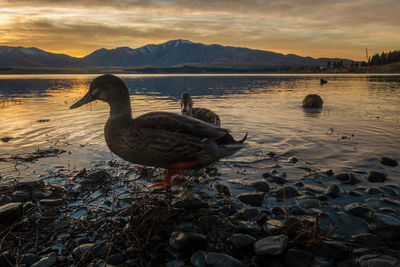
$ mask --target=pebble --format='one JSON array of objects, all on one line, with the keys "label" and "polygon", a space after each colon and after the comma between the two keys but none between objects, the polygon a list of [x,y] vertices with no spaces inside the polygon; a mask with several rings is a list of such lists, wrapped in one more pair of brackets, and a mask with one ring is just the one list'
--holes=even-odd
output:
[{"label": "pebble", "polygon": [[74,248],[72,252],[73,257],[76,258],[80,258],[84,253],[92,248],[95,244],[93,243],[84,243],[86,244],[78,245],[80,246]]},{"label": "pebble", "polygon": [[351,204],[346,205],[344,209],[349,213],[354,216],[361,217],[365,217],[368,213],[368,212],[372,211],[372,208],[363,204],[355,203]]},{"label": "pebble", "polygon": [[204,235],[196,233],[190,232],[186,232],[176,231],[172,233],[169,241],[169,245],[174,249],[178,251],[193,251],[204,248],[205,247],[207,243],[207,239]]},{"label": "pebble", "polygon": [[262,231],[262,227],[260,226],[255,222],[243,221],[239,221],[238,224],[238,229],[241,233],[242,232],[253,234],[256,234],[261,232]]},{"label": "pebble", "polygon": [[273,207],[271,210],[272,214],[274,214],[276,216],[284,215],[285,213],[283,209],[282,208],[277,206],[278,207]]},{"label": "pebble", "polygon": [[305,209],[315,208],[319,208],[322,204],[322,202],[320,200],[311,198],[304,198],[306,199],[301,199],[296,202],[296,204]]},{"label": "pebble", "polygon": [[190,260],[192,264],[196,267],[206,267],[207,265],[206,256],[207,258],[207,253],[201,250],[197,250],[199,251],[194,252],[191,257]]},{"label": "pebble", "polygon": [[314,257],[310,265],[310,267],[332,267],[336,266],[334,260],[330,258],[322,257]]},{"label": "pebble", "polygon": [[23,202],[29,200],[31,198],[31,194],[25,191],[19,190],[18,191],[14,191],[12,194],[13,201],[19,202]]},{"label": "pebble", "polygon": [[360,192],[352,190],[350,190],[349,192],[348,190],[348,195],[349,195],[353,197],[359,197],[363,195],[360,193]]},{"label": "pebble", "polygon": [[260,212],[257,208],[248,207],[250,208],[245,208],[240,210],[234,215],[235,219],[240,220],[254,220],[259,216]]},{"label": "pebble", "polygon": [[311,249],[313,254],[319,256],[325,257],[342,258],[347,257],[350,251],[348,247],[342,243],[335,241],[321,240],[314,243]]},{"label": "pebble", "polygon": [[353,235],[352,237],[354,240],[356,242],[363,245],[367,245],[369,247],[384,247],[385,245],[384,241],[377,236],[377,235],[370,233],[362,233],[364,234]]},{"label": "pebble", "polygon": [[340,196],[340,189],[339,185],[335,184],[330,184],[332,185],[329,185],[326,191],[326,194],[332,198],[336,198]]},{"label": "pebble", "polygon": [[258,255],[263,255],[276,256],[281,255],[285,252],[288,242],[288,238],[286,235],[280,234],[282,235],[276,235],[267,237],[262,239],[258,241],[254,244],[255,253]]},{"label": "pebble", "polygon": [[236,250],[245,250],[251,247],[256,242],[256,238],[247,234],[232,234],[228,239],[228,240]]},{"label": "pebble", "polygon": [[385,203],[391,204],[393,205],[400,206],[400,201],[392,199],[386,198],[382,198],[382,201]]},{"label": "pebble", "polygon": [[[181,261],[183,260],[175,259],[177,260],[173,260],[166,263],[166,267],[181,267],[185,266],[185,262]],[[111,266],[108,264],[107,264],[107,267]]]},{"label": "pebble", "polygon": [[264,173],[261,175],[265,178],[268,178],[272,176],[272,174],[267,172],[265,173]]},{"label": "pebble", "polygon": [[263,180],[258,180],[260,181],[255,181],[250,184],[250,185],[258,191],[261,192],[269,193],[270,189],[270,186]]},{"label": "pebble", "polygon": [[382,157],[380,158],[380,162],[383,166],[384,165],[392,167],[396,167],[398,164],[399,163],[395,160],[387,157]]},{"label": "pebble", "polygon": [[13,223],[23,216],[23,204],[20,202],[12,202],[14,203],[10,203],[0,206],[0,224],[8,225]]},{"label": "pebble", "polygon": [[387,186],[380,186],[379,188],[383,190],[386,194],[393,196],[398,196],[398,194],[396,190]]},{"label": "pebble", "polygon": [[216,267],[223,267],[221,266],[228,267],[244,267],[244,264],[243,264],[238,260],[233,257],[223,253],[212,252],[208,252],[206,258],[207,266]]},{"label": "pebble", "polygon": [[14,138],[12,137],[4,137],[0,138],[1,141],[6,143],[7,142],[8,142]]},{"label": "pebble", "polygon": [[204,201],[201,198],[198,194],[194,193],[191,191],[185,191],[180,194],[172,201],[172,205],[177,208],[192,209],[197,209],[204,208],[208,207],[208,204]]},{"label": "pebble", "polygon": [[267,220],[263,227],[265,232],[267,232],[269,234],[273,234],[280,231],[284,226],[284,222],[283,222],[279,220]]},{"label": "pebble", "polygon": [[286,179],[283,177],[275,176],[271,176],[273,177],[269,178],[271,181],[277,184],[282,185],[286,183],[287,183],[287,179]]},{"label": "pebble", "polygon": [[251,192],[247,193],[243,193],[237,196],[239,197],[237,197],[241,202],[254,206],[261,206],[262,203],[264,198],[265,193],[261,192]]},{"label": "pebble", "polygon": [[290,198],[295,197],[300,195],[300,194],[294,186],[289,185],[284,187],[283,187],[273,192],[278,196],[276,197],[283,198]]},{"label": "pebble", "polygon": [[341,183],[345,184],[349,184],[354,185],[360,182],[353,173],[343,173],[336,175],[336,179],[340,181]]},{"label": "pebble", "polygon": [[110,256],[109,257],[107,260],[107,264],[116,265],[120,265],[124,263],[125,263],[125,262],[124,258],[122,254],[116,253],[118,254],[114,254]]},{"label": "pebble", "polygon": [[310,253],[306,251],[298,249],[293,248],[287,250],[284,261],[285,261],[285,266],[292,267],[306,267],[310,264],[313,257],[314,256]]},{"label": "pebble", "polygon": [[61,199],[42,199],[38,202],[42,205],[46,205],[50,206],[53,205],[57,205],[59,204],[64,200],[60,198]]},{"label": "pebble", "polygon": [[367,178],[369,182],[375,183],[380,182],[385,182],[387,178],[387,175],[383,173],[375,171],[370,171],[368,174]]},{"label": "pebble", "polygon": [[400,261],[397,259],[387,255],[382,255],[382,256],[374,254],[366,254],[357,259],[357,263],[358,263],[360,267],[375,267],[373,266],[380,267],[391,267],[398,266],[400,265]]},{"label": "pebble", "polygon": [[31,253],[25,253],[27,254],[23,255],[22,260],[23,263],[29,266],[33,265],[34,263],[38,261],[37,256]]},{"label": "pebble", "polygon": [[290,210],[293,215],[303,215],[307,213],[307,211],[300,207],[296,205],[294,205],[290,207]]},{"label": "pebble", "polygon": [[51,253],[45,257],[42,258],[31,266],[32,267],[49,267],[57,263],[57,257],[56,253]]},{"label": "pebble", "polygon": [[370,230],[375,233],[382,238],[386,240],[399,240],[400,238],[400,219],[397,218],[392,216],[376,213],[370,212],[367,216],[367,223]]},{"label": "pebble", "polygon": [[377,194],[381,195],[383,193],[381,189],[373,187],[370,187],[366,189],[365,192],[366,194],[373,195],[377,195]]}]

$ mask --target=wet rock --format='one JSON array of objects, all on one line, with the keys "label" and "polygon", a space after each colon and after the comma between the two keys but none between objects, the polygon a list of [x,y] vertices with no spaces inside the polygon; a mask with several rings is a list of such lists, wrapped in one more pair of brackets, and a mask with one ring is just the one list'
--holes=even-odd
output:
[{"label": "wet rock", "polygon": [[231,197],[232,195],[232,193],[229,187],[225,185],[220,183],[216,183],[214,186],[217,191],[217,192],[223,196],[227,197]]},{"label": "wet rock", "polygon": [[261,192],[269,193],[270,189],[270,186],[265,181],[261,180],[257,181],[255,181],[250,184],[250,185],[258,191]]},{"label": "wet rock", "polygon": [[237,212],[234,217],[238,220],[253,220],[257,218],[258,217],[260,213],[258,209],[256,208],[244,208]]},{"label": "wet rock", "polygon": [[238,230],[241,232],[243,232],[252,234],[256,234],[261,232],[262,231],[262,227],[258,225],[258,224],[254,222],[244,221],[239,221],[238,224]]},{"label": "wet rock", "polygon": [[368,254],[360,257],[357,261],[360,267],[391,267],[398,266],[400,265],[400,261],[395,258],[391,257],[392,256],[384,255]]},{"label": "wet rock", "polygon": [[2,195],[0,198],[0,204],[7,204],[12,202],[13,200],[10,196]]},{"label": "wet rock", "polygon": [[93,248],[95,244],[93,243],[88,243],[80,245],[79,246],[74,248],[72,252],[73,257],[75,258],[79,258],[89,250]]},{"label": "wet rock", "polygon": [[264,173],[261,175],[265,178],[273,177],[272,176],[272,174],[267,172],[265,173]]},{"label": "wet rock", "polygon": [[305,108],[321,108],[323,104],[323,101],[321,97],[317,94],[308,94],[303,100],[302,102],[302,106]]},{"label": "wet rock", "polygon": [[395,160],[387,157],[382,157],[380,158],[380,162],[383,166],[384,165],[392,167],[396,167],[398,164],[399,163]]},{"label": "wet rock", "polygon": [[245,250],[253,246],[253,245],[256,241],[256,238],[246,234],[234,234],[230,236],[228,240],[236,250]]},{"label": "wet rock", "polygon": [[298,162],[298,159],[295,157],[289,157],[288,159],[288,163],[293,163],[293,164]]},{"label": "wet rock", "polygon": [[217,267],[225,266],[228,267],[244,267],[244,264],[243,264],[238,260],[234,258],[233,257],[223,253],[209,252],[207,254],[206,261],[208,265],[208,266]]},{"label": "wet rock", "polygon": [[356,249],[352,251],[352,254],[356,256],[360,256],[368,254],[370,254],[370,249],[366,248],[358,248],[360,249]]},{"label": "wet rock", "polygon": [[324,240],[321,240],[314,243],[311,249],[313,254],[319,256],[326,257],[339,258],[343,258],[347,257],[350,251],[348,247],[342,243],[340,242]]},{"label": "wet rock", "polygon": [[296,205],[294,205],[290,207],[290,210],[293,215],[303,215],[307,213],[304,209]]},{"label": "wet rock", "polygon": [[207,265],[206,256],[207,258],[207,253],[203,251],[200,250],[193,253],[190,259],[192,264],[196,267],[206,267]]},{"label": "wet rock", "polygon": [[114,254],[109,257],[107,261],[107,264],[115,265],[119,265],[124,263],[125,261],[124,256],[118,253],[116,254]]},{"label": "wet rock", "polygon": [[343,173],[336,175],[336,179],[340,181],[341,183],[345,184],[349,184],[353,185],[358,183],[360,182],[355,176],[353,173]]},{"label": "wet rock", "polygon": [[286,183],[287,183],[287,179],[286,179],[283,177],[275,176],[273,176],[268,179],[269,181],[277,184],[282,185]]},{"label": "wet rock", "polygon": [[332,198],[336,198],[340,196],[340,187],[336,184],[332,184],[330,185],[329,185],[326,191],[326,194]]},{"label": "wet rock", "polygon": [[107,171],[103,170],[96,170],[86,175],[85,180],[85,182],[88,182],[94,184],[105,184],[109,183],[112,179],[112,177]]},{"label": "wet rock", "polygon": [[174,249],[178,251],[193,251],[204,248],[205,247],[207,242],[207,238],[204,235],[196,233],[176,231],[172,233],[169,241],[169,245]]},{"label": "wet rock", "polygon": [[258,255],[263,255],[276,256],[281,255],[285,252],[288,242],[288,238],[286,235],[280,234],[282,235],[276,235],[267,237],[262,239],[258,241],[254,244],[255,253]]},{"label": "wet rock", "polygon": [[197,209],[204,208],[208,207],[208,204],[204,201],[201,198],[198,194],[194,193],[191,191],[185,191],[180,194],[172,201],[172,205],[176,207],[176,208],[193,209]]},{"label": "wet rock", "polygon": [[284,210],[280,207],[273,207],[271,210],[272,213],[276,216],[284,215],[285,214]]},{"label": "wet rock", "polygon": [[295,187],[288,185],[290,186],[285,186],[275,191],[274,192],[275,195],[280,198],[290,198],[295,197],[300,195],[300,194]]},{"label": "wet rock", "polygon": [[392,216],[376,213],[370,212],[367,216],[367,223],[370,230],[375,233],[382,238],[386,240],[399,240],[400,238],[400,219],[397,218]]},{"label": "wet rock", "polygon": [[363,195],[359,192],[351,190],[351,191],[348,192],[348,196],[349,195],[353,197],[359,197]]},{"label": "wet rock", "polygon": [[32,267],[48,267],[52,266],[57,263],[57,254],[55,253],[51,253],[45,257],[42,258],[31,266]]},{"label": "wet rock", "polygon": [[310,263],[313,257],[314,256],[310,253],[306,251],[292,248],[293,249],[288,249],[285,256],[285,266],[292,267],[305,267],[309,266]]},{"label": "wet rock", "polygon": [[25,191],[19,190],[18,191],[14,191],[12,194],[13,201],[19,202],[23,202],[29,200],[31,198],[31,194]]},{"label": "wet rock", "polygon": [[385,245],[384,241],[377,236],[377,235],[369,233],[364,233],[362,234],[354,235],[351,237],[355,240],[354,241],[360,244],[365,245],[371,247],[381,247],[385,246]]},{"label": "wet rock", "polygon": [[396,190],[390,187],[386,186],[380,186],[379,188],[383,190],[386,196],[387,195],[394,196],[398,196],[398,194]]},{"label": "wet rock", "polygon": [[8,142],[14,138],[12,137],[2,137],[1,139],[0,137],[0,141],[5,142],[5,143]]},{"label": "wet rock", "polygon": [[25,265],[30,266],[32,265],[36,262],[38,261],[37,256],[31,253],[26,253],[26,254],[22,256],[22,263],[27,264]]},{"label": "wet rock", "polygon": [[306,199],[301,199],[296,202],[299,206],[305,209],[315,208],[319,208],[322,204],[322,202],[320,200],[311,198],[304,198]]},{"label": "wet rock", "polygon": [[377,194],[381,195],[383,193],[382,190],[381,190],[378,188],[370,187],[366,189],[365,192],[366,194],[373,195],[377,195]]},{"label": "wet rock", "polygon": [[181,261],[183,260],[175,259],[177,260],[173,260],[166,263],[166,267],[181,267],[185,266],[185,262]]},{"label": "wet rock", "polygon": [[387,178],[387,175],[383,173],[375,171],[370,171],[367,178],[369,182],[375,183],[380,182],[385,182]]},{"label": "wet rock", "polygon": [[273,234],[278,232],[282,230],[284,226],[285,225],[284,222],[283,222],[279,220],[267,220],[263,227],[265,232],[269,234]]},{"label": "wet rock", "polygon": [[18,220],[18,219],[22,217],[23,213],[23,204],[20,202],[12,202],[14,203],[10,203],[0,206],[0,224],[7,225],[11,224]]},{"label": "wet rock", "polygon": [[400,206],[400,201],[392,199],[386,198],[382,198],[382,201],[385,203],[394,205],[399,206]]},{"label": "wet rock", "polygon": [[312,184],[307,184],[301,189],[306,192],[311,192],[317,194],[321,194],[325,192],[325,189],[322,187]]},{"label": "wet rock", "polygon": [[63,199],[59,198],[61,199],[41,199],[39,203],[42,205],[53,206],[53,205],[57,205],[61,203],[62,203]]},{"label": "wet rock", "polygon": [[394,210],[390,208],[381,208],[380,207],[379,212],[384,213],[388,215],[394,215],[396,214],[395,210]]},{"label": "wet rock", "polygon": [[336,265],[333,259],[324,257],[314,257],[310,264],[310,267],[332,267],[336,266]]},{"label": "wet rock", "polygon": [[264,198],[265,193],[261,192],[251,192],[249,193],[243,193],[239,195],[238,194],[238,199],[244,203],[247,204],[254,206],[261,206],[262,203]]},{"label": "wet rock", "polygon": [[363,204],[355,203],[347,205],[346,205],[344,209],[349,213],[354,216],[361,217],[363,218],[364,217],[368,214],[368,212],[372,211],[372,208]]}]

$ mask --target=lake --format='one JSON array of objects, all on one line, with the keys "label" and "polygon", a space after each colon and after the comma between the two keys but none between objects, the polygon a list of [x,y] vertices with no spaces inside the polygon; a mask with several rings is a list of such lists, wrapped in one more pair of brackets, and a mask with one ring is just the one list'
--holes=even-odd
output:
[{"label": "lake", "polygon": [[[400,128],[400,75],[119,75],[126,83],[130,91],[134,117],[150,111],[167,111],[179,113],[179,98],[182,91],[189,91],[193,95],[194,106],[209,108],[221,116],[222,127],[230,129],[236,138],[240,138],[248,131],[248,147],[225,161],[231,162],[254,163],[248,173],[257,173],[265,170],[265,163],[255,160],[272,151],[280,155],[296,157],[301,162],[319,169],[331,169],[337,172],[356,170],[383,170],[400,183],[399,168],[384,167],[378,160],[381,155],[399,160]],[[36,176],[43,171],[62,166],[72,168],[88,167],[100,160],[115,159],[104,143],[103,129],[109,110],[105,103],[97,102],[69,111],[69,106],[86,92],[89,83],[97,75],[0,75],[0,96],[8,100],[0,106],[0,137],[13,137],[9,142],[0,142],[0,157],[26,153],[52,146],[69,150],[58,158],[42,158],[35,164],[24,164],[17,173],[13,165],[8,162],[0,162],[2,179],[9,179],[18,176]],[[301,107],[301,101],[308,93],[317,93],[324,99],[323,109],[307,111]],[[320,78],[328,79],[328,84],[320,85]],[[290,179],[297,179],[295,172]]]}]

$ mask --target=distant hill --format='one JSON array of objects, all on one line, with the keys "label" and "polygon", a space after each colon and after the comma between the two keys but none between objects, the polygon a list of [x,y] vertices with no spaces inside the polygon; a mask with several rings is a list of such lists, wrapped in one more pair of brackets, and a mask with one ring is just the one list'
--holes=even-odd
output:
[{"label": "distant hill", "polygon": [[67,66],[74,65],[78,64],[79,59],[63,54],[58,54],[47,52],[37,48],[33,47],[28,48],[22,47],[16,47],[0,46],[0,67],[35,67],[58,66]]},{"label": "distant hill", "polygon": [[351,60],[336,58],[320,58],[316,59],[309,57],[302,57],[297,55],[291,54],[286,55],[274,52],[244,48],[218,45],[217,44],[207,45],[199,43],[195,43],[185,40],[173,40],[165,43],[156,45],[152,44],[135,49],[127,47],[121,47],[113,49],[99,49],[82,58],[75,58],[67,55],[50,53],[36,48],[12,47],[0,46],[0,67],[32,67],[55,66],[79,66],[102,67],[133,67],[137,66],[146,67],[180,67],[184,66],[238,68],[272,68],[294,66],[326,65],[328,61],[333,62],[343,60],[344,64],[351,64]]}]

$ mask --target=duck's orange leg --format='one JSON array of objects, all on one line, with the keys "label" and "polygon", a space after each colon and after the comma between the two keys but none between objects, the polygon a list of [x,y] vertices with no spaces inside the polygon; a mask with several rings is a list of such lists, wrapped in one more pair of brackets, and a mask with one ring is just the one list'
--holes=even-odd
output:
[{"label": "duck's orange leg", "polygon": [[[172,180],[172,176],[179,174],[181,170],[184,170],[193,168],[197,165],[198,161],[193,161],[191,162],[187,162],[177,163],[172,165],[167,169],[165,177],[163,182],[154,184],[150,186],[149,187],[149,188],[153,188],[155,190],[161,190],[171,185]],[[179,184],[180,184],[185,181],[183,180],[185,179],[178,179],[178,178],[174,180],[174,183]]]}]

